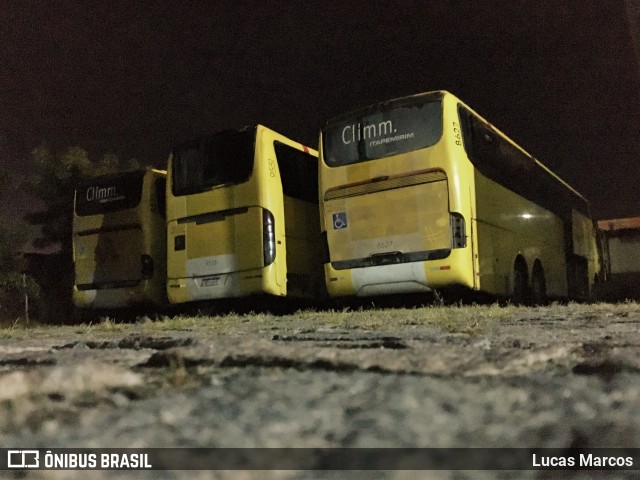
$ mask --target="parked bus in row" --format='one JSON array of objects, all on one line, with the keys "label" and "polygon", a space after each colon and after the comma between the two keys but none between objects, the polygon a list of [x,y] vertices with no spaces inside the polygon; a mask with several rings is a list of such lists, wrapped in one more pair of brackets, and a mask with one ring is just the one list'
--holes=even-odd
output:
[{"label": "parked bus in row", "polygon": [[261,125],[221,132],[176,146],[170,156],[168,166],[167,200],[168,266],[167,293],[171,304],[261,294],[307,298],[317,298],[324,289],[319,222],[317,152]]},{"label": "parked bus in row", "polygon": [[73,257],[75,272],[73,295],[74,304],[81,309],[113,309],[138,306],[163,306],[166,302],[166,244],[165,211],[166,172],[149,168],[143,170],[124,172],[92,178],[76,189],[75,196],[73,224]]},{"label": "parked bus in row", "polygon": [[570,186],[452,94],[438,91],[383,102],[331,119],[321,131],[319,171],[322,233],[329,251],[324,271],[330,296],[365,296],[428,291],[455,286],[511,298],[518,302],[542,302],[548,297],[585,298],[597,276],[599,268],[595,230],[587,201]]}]

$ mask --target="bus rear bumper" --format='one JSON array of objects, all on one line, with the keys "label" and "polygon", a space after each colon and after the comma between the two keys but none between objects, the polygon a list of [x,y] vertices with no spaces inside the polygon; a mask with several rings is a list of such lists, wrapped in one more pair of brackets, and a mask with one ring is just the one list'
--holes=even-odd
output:
[{"label": "bus rear bumper", "polygon": [[325,274],[327,282],[327,289],[331,297],[346,296],[354,296],[362,297],[408,293],[431,292],[431,288],[427,281],[424,262],[412,262],[408,263],[357,268],[346,270],[336,270],[329,264],[325,264]]},{"label": "bus rear bumper", "polygon": [[282,296],[283,292],[268,290],[266,279],[268,267],[260,269],[186,278],[168,279],[167,286],[167,293],[170,303],[176,304],[194,301],[219,299],[239,297],[264,293]]},{"label": "bus rear bumper", "polygon": [[136,287],[114,288],[79,290],[76,285],[73,288],[73,302],[76,307],[80,309],[96,310],[107,309],[117,309],[133,307],[139,305],[162,305],[163,303],[158,292],[154,295],[151,290],[150,286],[146,282],[142,282]]}]

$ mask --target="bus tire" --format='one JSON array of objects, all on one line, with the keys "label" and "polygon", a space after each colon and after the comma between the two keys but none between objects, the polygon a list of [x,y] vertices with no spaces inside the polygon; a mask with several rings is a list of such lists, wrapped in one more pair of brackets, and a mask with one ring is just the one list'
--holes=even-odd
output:
[{"label": "bus tire", "polygon": [[539,260],[536,260],[533,268],[531,282],[531,300],[534,305],[542,305],[546,304],[547,300],[546,282],[543,268]]},{"label": "bus tire", "polygon": [[584,257],[577,255],[573,255],[569,258],[568,265],[569,269],[568,276],[568,291],[570,300],[580,302],[589,301],[590,290],[588,270],[588,260]]},{"label": "bus tire", "polygon": [[528,271],[526,263],[523,257],[518,256],[514,264],[512,301],[516,304],[525,304],[528,297]]}]

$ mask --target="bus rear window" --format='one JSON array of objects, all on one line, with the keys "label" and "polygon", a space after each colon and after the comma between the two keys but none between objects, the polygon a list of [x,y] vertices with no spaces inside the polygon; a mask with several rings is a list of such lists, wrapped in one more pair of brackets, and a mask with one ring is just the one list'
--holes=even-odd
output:
[{"label": "bus rear window", "polygon": [[203,192],[217,186],[231,184],[239,184],[248,180],[253,170],[256,128],[251,128],[239,131],[223,132],[207,137],[203,137],[176,147],[173,151],[172,182],[172,190],[175,195],[185,195]]},{"label": "bus rear window", "polygon": [[84,216],[109,213],[134,208],[140,203],[142,192],[144,171],[135,171],[93,178],[76,189],[76,215]]},{"label": "bus rear window", "polygon": [[357,114],[347,119],[328,124],[323,131],[324,149],[323,153],[326,164],[330,166],[341,166],[401,154],[434,145],[442,136],[442,105],[441,100],[434,101],[431,99],[427,101],[386,105],[374,111],[367,108],[361,116]]}]

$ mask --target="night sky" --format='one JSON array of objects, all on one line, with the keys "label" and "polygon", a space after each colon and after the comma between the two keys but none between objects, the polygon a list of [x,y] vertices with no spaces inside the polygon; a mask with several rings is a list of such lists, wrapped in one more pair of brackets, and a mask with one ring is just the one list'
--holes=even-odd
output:
[{"label": "night sky", "polygon": [[0,161],[15,171],[26,173],[31,149],[43,142],[60,151],[78,144],[97,160],[105,153],[115,153],[123,160],[134,157],[146,164],[164,166],[172,145],[205,133],[259,122],[316,148],[319,130],[328,117],[377,101],[441,88],[453,92],[589,198],[596,219],[640,215],[640,73],[634,54],[623,0],[494,1],[282,2],[213,1],[160,3],[84,1],[32,2],[2,0],[0,8]]}]

